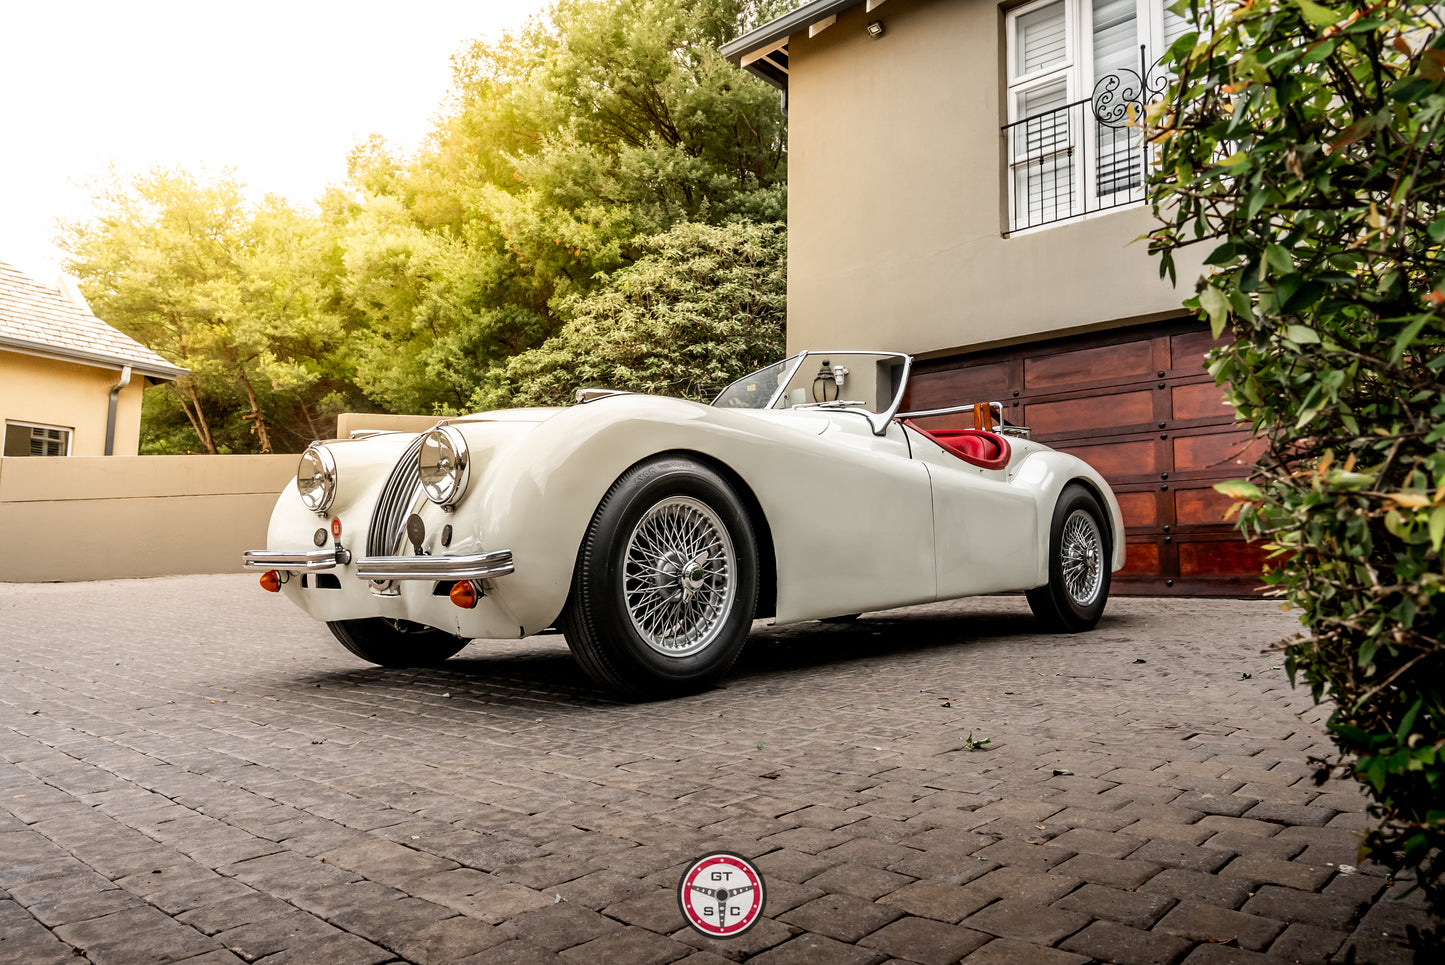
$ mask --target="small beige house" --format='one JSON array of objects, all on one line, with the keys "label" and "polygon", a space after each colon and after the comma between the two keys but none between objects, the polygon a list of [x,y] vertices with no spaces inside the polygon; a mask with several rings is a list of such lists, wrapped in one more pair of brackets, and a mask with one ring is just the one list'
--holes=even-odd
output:
[{"label": "small beige house", "polygon": [[134,455],[138,453],[142,391],[146,385],[175,379],[188,373],[95,316],[74,284],[64,279],[56,288],[39,283],[0,261],[0,433],[0,453],[3,457]]},{"label": "small beige house", "polygon": [[722,47],[725,57],[780,89],[789,121],[788,348],[901,349],[918,357],[909,407],[922,409],[989,399],[1003,401],[1009,421],[1031,427],[1036,438],[1086,458],[1111,480],[1127,519],[1128,564],[1117,589],[1165,593],[1238,593],[1258,584],[1260,557],[1221,517],[1227,505],[1212,483],[1239,476],[1250,456],[1249,443],[1201,363],[1211,335],[1180,307],[1201,265],[1179,258],[1180,291],[1163,279],[1141,236],[1152,228],[1143,185],[1151,155],[1128,120],[1167,83],[1155,61],[1188,26],[1158,0],[814,0]]}]

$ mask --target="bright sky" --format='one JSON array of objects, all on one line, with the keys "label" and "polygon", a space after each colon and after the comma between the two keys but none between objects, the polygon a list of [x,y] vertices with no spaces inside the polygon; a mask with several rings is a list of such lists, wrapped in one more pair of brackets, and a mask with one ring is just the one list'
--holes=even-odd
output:
[{"label": "bright sky", "polygon": [[90,209],[84,185],[114,164],[123,172],[138,173],[160,164],[219,174],[227,166],[258,195],[276,191],[301,206],[315,199],[326,185],[344,178],[346,154],[352,145],[375,131],[406,152],[419,145],[450,86],[449,57],[471,40],[516,29],[548,5],[548,0],[252,0],[234,4],[189,0],[6,0],[0,7],[0,176],[0,258],[45,283],[54,282],[62,255],[52,244],[57,219],[85,218]]}]

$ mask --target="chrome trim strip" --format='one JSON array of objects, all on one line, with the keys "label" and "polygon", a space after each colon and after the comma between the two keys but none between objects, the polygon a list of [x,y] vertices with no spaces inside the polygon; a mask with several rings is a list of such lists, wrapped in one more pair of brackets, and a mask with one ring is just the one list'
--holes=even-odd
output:
[{"label": "chrome trim strip", "polygon": [[305,552],[258,550],[246,550],[243,555],[243,567],[247,569],[267,569],[313,571],[329,570],[338,565],[335,548],[327,548],[318,550]]},{"label": "chrome trim strip", "polygon": [[356,576],[363,579],[380,580],[473,580],[500,577],[514,572],[512,552],[507,549],[484,553],[453,556],[386,556],[362,558],[356,565]]},{"label": "chrome trim strip", "polygon": [[402,454],[388,476],[375,504],[368,531],[366,550],[368,554],[379,557],[395,553],[402,547],[405,521],[421,490],[417,457],[427,433],[418,434]]},{"label": "chrome trim strip", "polygon": [[[923,410],[917,410],[897,413],[899,418],[924,417],[951,414],[959,414],[972,411],[975,405],[984,403],[968,403],[959,405]],[[1003,421],[1003,403],[996,401],[986,403],[997,415],[997,420],[1001,425]]]}]

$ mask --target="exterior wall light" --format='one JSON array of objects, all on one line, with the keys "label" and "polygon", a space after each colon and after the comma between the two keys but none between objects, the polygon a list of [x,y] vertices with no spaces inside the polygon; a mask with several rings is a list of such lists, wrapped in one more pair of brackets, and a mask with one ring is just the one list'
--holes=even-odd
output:
[{"label": "exterior wall light", "polygon": [[867,32],[874,40],[882,37],[885,31],[884,25],[879,19],[868,23],[866,28]]}]

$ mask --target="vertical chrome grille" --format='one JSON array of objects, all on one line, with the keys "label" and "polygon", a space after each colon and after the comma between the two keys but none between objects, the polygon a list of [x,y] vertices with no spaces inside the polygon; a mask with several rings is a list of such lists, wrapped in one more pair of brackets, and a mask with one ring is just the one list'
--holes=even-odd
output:
[{"label": "vertical chrome grille", "polygon": [[407,510],[413,503],[420,489],[417,457],[423,442],[424,434],[418,436],[401,456],[388,477],[374,509],[367,540],[367,556],[395,556],[401,547]]}]

